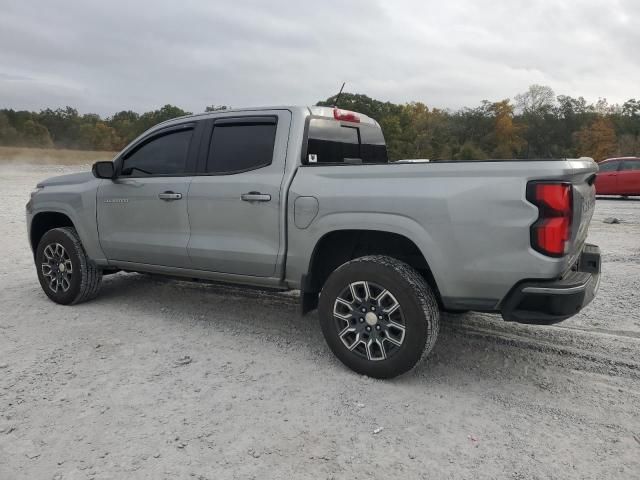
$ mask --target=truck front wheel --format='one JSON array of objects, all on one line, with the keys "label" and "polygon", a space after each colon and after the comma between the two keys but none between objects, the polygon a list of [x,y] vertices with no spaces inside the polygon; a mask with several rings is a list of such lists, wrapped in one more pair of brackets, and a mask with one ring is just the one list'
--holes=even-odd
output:
[{"label": "truck front wheel", "polygon": [[434,293],[422,276],[409,265],[392,257],[377,255],[358,258],[343,264],[329,276],[320,294],[319,311],[321,329],[331,350],[345,365],[358,373],[377,378],[391,378],[407,372],[429,353],[435,343],[439,327],[439,309]]},{"label": "truck front wheel", "polygon": [[98,293],[102,278],[102,272],[87,256],[75,229],[69,227],[53,228],[45,233],[37,246],[35,259],[38,276],[41,286],[47,296],[56,303],[67,305],[79,303],[94,298]]}]

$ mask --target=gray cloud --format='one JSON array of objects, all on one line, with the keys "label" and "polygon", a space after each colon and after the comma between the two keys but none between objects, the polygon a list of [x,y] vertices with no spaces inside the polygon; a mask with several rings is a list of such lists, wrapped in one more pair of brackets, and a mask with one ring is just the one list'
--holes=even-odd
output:
[{"label": "gray cloud", "polygon": [[8,0],[0,12],[0,106],[34,109],[67,105],[106,115],[128,107],[142,112],[170,102],[198,112],[208,104],[247,105],[284,104],[309,104],[333,94],[344,79],[348,90],[395,102],[420,101],[439,107],[474,106],[484,99],[496,100],[515,95],[534,83],[550,84],[558,94],[582,95],[593,101],[602,95],[614,103],[639,96],[640,61],[635,53],[640,43],[640,30],[635,23],[640,16],[640,4],[632,0],[528,1],[493,2],[466,0],[450,3],[417,0],[383,1],[354,0],[313,2],[240,0],[233,2],[187,0],[182,2],[116,0],[96,3],[78,0],[25,2]]}]

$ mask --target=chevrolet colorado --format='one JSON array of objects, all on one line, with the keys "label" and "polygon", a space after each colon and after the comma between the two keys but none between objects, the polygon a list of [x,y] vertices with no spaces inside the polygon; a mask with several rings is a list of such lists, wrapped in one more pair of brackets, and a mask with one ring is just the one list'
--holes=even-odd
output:
[{"label": "chevrolet colorado", "polygon": [[585,242],[594,207],[596,166],[592,159],[481,161],[389,162],[381,126],[363,114],[325,107],[279,107],[236,110],[188,116],[161,123],[142,134],[112,160],[95,163],[91,172],[54,177],[38,184],[27,205],[28,234],[40,283],[48,298],[60,304],[74,304],[96,297],[103,274],[121,270],[280,289],[299,289],[303,314],[318,308],[321,328],[329,347],[344,364],[359,373],[386,379],[408,371],[433,347],[439,328],[439,312],[470,310],[501,313],[506,321],[547,324],[571,317],[592,300],[599,284],[600,249]]}]

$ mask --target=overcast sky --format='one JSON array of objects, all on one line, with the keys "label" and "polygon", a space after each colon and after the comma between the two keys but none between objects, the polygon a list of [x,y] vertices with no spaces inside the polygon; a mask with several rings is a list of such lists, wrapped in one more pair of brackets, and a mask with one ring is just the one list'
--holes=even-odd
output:
[{"label": "overcast sky", "polygon": [[581,95],[592,101],[604,96],[613,103],[640,97],[640,1],[593,0],[573,1],[551,0],[458,1],[396,0],[246,1],[186,0],[165,2],[161,0],[36,0],[0,0],[0,107],[35,109],[71,105],[82,111],[109,115],[124,108],[143,112],[170,103],[198,113],[212,103],[238,107],[281,104],[311,104],[335,94],[342,81],[348,82],[345,90],[395,102],[421,101],[431,106],[444,107],[476,106],[482,99],[495,100],[513,96],[535,83],[551,86],[557,94]]}]

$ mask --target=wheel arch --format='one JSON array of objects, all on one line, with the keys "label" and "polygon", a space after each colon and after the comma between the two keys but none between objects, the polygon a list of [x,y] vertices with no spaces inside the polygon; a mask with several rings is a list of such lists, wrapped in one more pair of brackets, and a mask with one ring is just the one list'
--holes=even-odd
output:
[{"label": "wheel arch", "polygon": [[33,253],[35,254],[38,244],[46,232],[54,228],[65,227],[69,227],[76,228],[71,218],[67,214],[56,211],[42,211],[35,214],[31,223],[29,238]]},{"label": "wheel arch", "polygon": [[353,259],[369,255],[384,255],[392,257],[404,262],[416,269],[433,289],[440,306],[442,305],[440,292],[429,263],[420,249],[414,241],[405,235],[380,229],[357,229],[337,229],[326,233],[316,242],[311,255],[306,273],[301,279],[301,292],[302,312],[306,313],[316,308],[318,303],[318,295],[330,274],[339,266]]}]

